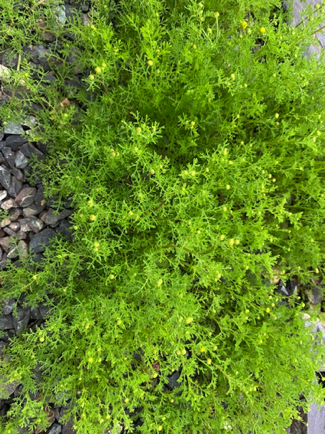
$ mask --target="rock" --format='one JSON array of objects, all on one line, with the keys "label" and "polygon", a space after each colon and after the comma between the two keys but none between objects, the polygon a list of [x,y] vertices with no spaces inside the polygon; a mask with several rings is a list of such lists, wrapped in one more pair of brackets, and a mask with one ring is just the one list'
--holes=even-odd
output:
[{"label": "rock", "polygon": [[3,228],[9,225],[11,222],[10,218],[7,217],[3,219],[0,223],[0,227]]},{"label": "rock", "polygon": [[39,320],[43,319],[43,318],[38,307],[33,308],[32,306],[31,311],[31,319],[35,320]]},{"label": "rock", "polygon": [[6,190],[2,190],[1,192],[0,190],[0,201],[4,200],[7,196],[7,192]]},{"label": "rock", "polygon": [[17,247],[13,247],[15,248],[11,248],[8,253],[7,258],[9,259],[13,259],[18,257],[18,251]]},{"label": "rock", "polygon": [[49,73],[43,77],[43,82],[45,82],[47,84],[51,84],[55,82],[56,80],[55,76],[52,75],[51,72]]},{"label": "rock", "polygon": [[71,228],[70,230],[71,223],[67,220],[63,219],[65,220],[62,220],[58,229],[58,233],[59,233],[64,237],[70,240],[74,239],[73,238],[73,234]]},{"label": "rock", "polygon": [[63,426],[62,430],[62,434],[76,434],[76,430],[73,429],[73,424],[74,426],[73,419],[71,419]]},{"label": "rock", "polygon": [[28,138],[23,137],[19,135],[12,135],[7,138],[5,144],[6,142],[6,147],[10,147],[13,151],[17,151],[19,148],[21,146],[27,142],[28,142]]},{"label": "rock", "polygon": [[17,237],[17,233],[9,228],[10,227],[6,227],[5,229],[4,227],[4,232],[10,236],[15,238]]},{"label": "rock", "polygon": [[[84,67],[80,64],[79,60],[81,56],[81,54],[80,49],[79,49],[76,47],[72,47],[71,51],[66,60],[67,60],[67,62],[74,65],[73,68],[74,73],[77,74],[82,73],[84,69]],[[76,83],[80,88],[80,83],[74,81],[73,83]]]},{"label": "rock", "polygon": [[61,425],[60,425],[56,423],[54,423],[51,428],[48,432],[48,434],[60,434],[62,430],[62,429]]},{"label": "rock", "polygon": [[323,299],[323,290],[320,288],[315,286],[307,293],[309,301],[313,304],[315,305],[321,303]]},{"label": "rock", "polygon": [[325,422],[325,405],[322,405],[319,411],[316,404],[310,404],[309,409],[308,416],[307,414],[308,424],[308,434],[321,434],[324,432]]},{"label": "rock", "polygon": [[18,222],[12,222],[9,226],[10,229],[16,232],[20,229],[20,223]]},{"label": "rock", "polygon": [[32,250],[36,253],[40,253],[45,251],[46,247],[50,245],[51,238],[52,240],[56,235],[55,231],[52,229],[48,228],[40,232],[35,235],[30,243],[30,250]]},{"label": "rock", "polygon": [[23,172],[15,167],[11,169],[11,173],[13,174],[18,181],[23,181]]},{"label": "rock", "polygon": [[14,305],[15,305],[16,301],[14,298],[10,298],[12,299],[5,300],[2,302],[3,306],[3,310],[2,311],[3,315],[8,315],[12,313]]},{"label": "rock", "polygon": [[19,193],[16,198],[15,200],[18,205],[24,208],[25,207],[27,207],[33,203],[36,193],[36,188],[32,187],[24,187]]},{"label": "rock", "polygon": [[180,372],[177,370],[169,377],[168,382],[168,386],[172,391],[175,388],[179,387],[181,384],[177,382],[180,376]]},{"label": "rock", "polygon": [[0,182],[4,189],[9,190],[11,182],[11,176],[10,171],[6,166],[0,165]]},{"label": "rock", "polygon": [[66,4],[65,7],[65,13],[67,22],[69,22],[69,21],[75,24],[77,24],[77,17],[79,16],[79,12],[75,7]]},{"label": "rock", "polygon": [[17,248],[20,259],[23,259],[27,257],[28,255],[28,247],[25,241],[21,240],[22,241],[19,241]]},{"label": "rock", "polygon": [[55,5],[57,6],[53,6],[52,9],[57,19],[58,23],[62,24],[60,25],[65,25],[66,21],[66,19],[65,6],[63,5]]},{"label": "rock", "polygon": [[5,253],[2,258],[0,262],[0,269],[2,269],[6,267],[7,263],[7,254]]},{"label": "rock", "polygon": [[6,134],[19,135],[24,133],[24,131],[20,124],[17,124],[13,122],[9,121],[8,121],[4,128],[4,134]]},{"label": "rock", "polygon": [[34,202],[32,205],[23,209],[23,213],[24,217],[28,217],[35,216],[41,213],[44,209],[45,208],[45,204],[37,206]]},{"label": "rock", "polygon": [[19,221],[20,225],[20,229],[22,232],[26,232],[33,231],[33,233],[39,233],[43,228],[44,227],[44,223],[40,220],[35,217],[27,217],[29,218],[22,219]]},{"label": "rock", "polygon": [[1,209],[6,210],[10,209],[11,208],[17,208],[18,206],[14,199],[10,198],[12,199],[9,199],[5,201],[1,204]]},{"label": "rock", "polygon": [[44,191],[44,187],[45,186],[42,185],[38,186],[37,191],[35,198],[35,202],[37,205],[41,205],[43,203],[41,203],[44,197],[43,198]]},{"label": "rock", "polygon": [[17,197],[23,187],[23,183],[15,178],[15,176],[14,175],[11,179],[11,183],[9,188],[8,193],[11,197]]},{"label": "rock", "polygon": [[11,315],[4,315],[0,316],[0,330],[5,330],[12,329],[13,327],[13,319]]},{"label": "rock", "polygon": [[14,163],[17,168],[20,169],[24,169],[28,164],[28,160],[24,154],[19,150],[16,154],[15,157]]},{"label": "rock", "polygon": [[28,323],[30,319],[31,312],[31,308],[29,307],[19,307],[18,305],[17,310],[17,316],[13,316],[13,324],[15,329],[17,333],[20,333]]},{"label": "rock", "polygon": [[[20,215],[22,214],[23,210],[22,208],[13,208],[9,210],[8,215],[9,213],[9,218],[10,222],[13,221],[17,220]],[[8,225],[10,224],[9,222]]]},{"label": "rock", "polygon": [[8,147],[4,147],[1,151],[7,163],[11,168],[14,167],[15,161],[15,153],[12,149]]},{"label": "rock", "polygon": [[22,240],[27,239],[27,233],[22,231],[18,231],[20,232],[17,232],[17,239]]},{"label": "rock", "polygon": [[11,241],[10,237],[2,237],[4,238],[0,238],[0,244],[3,250],[7,253],[8,253],[10,247],[13,246],[13,242]]},{"label": "rock", "polygon": [[47,225],[54,225],[59,222],[60,218],[60,216],[54,214],[54,210],[53,209],[49,209],[49,210],[41,215],[40,214],[40,219]]},{"label": "rock", "polygon": [[33,116],[29,116],[29,118],[24,121],[23,120],[22,126],[26,126],[27,127],[32,128],[33,125],[37,125],[38,123],[37,119]]},{"label": "rock", "polygon": [[50,69],[48,64],[47,59],[50,54],[50,50],[44,47],[43,45],[39,44],[40,45],[28,46],[24,47],[24,51],[28,54],[32,56],[32,62],[36,64],[40,64],[44,69],[45,71],[49,71]]},{"label": "rock", "polygon": [[33,145],[29,143],[24,143],[21,147],[21,151],[26,157],[31,158],[31,157],[34,153],[39,159],[43,159],[45,158],[44,154],[40,151]]},{"label": "rock", "polygon": [[83,26],[90,25],[91,23],[89,17],[87,13],[83,13],[82,16],[82,24]]},{"label": "rock", "polygon": [[0,377],[1,381],[0,380],[1,388],[5,389],[0,391],[0,399],[7,399],[13,394],[17,387],[21,384],[19,381],[15,381],[7,384],[3,384],[7,381],[10,381],[9,377],[5,382],[3,375],[1,375]]}]

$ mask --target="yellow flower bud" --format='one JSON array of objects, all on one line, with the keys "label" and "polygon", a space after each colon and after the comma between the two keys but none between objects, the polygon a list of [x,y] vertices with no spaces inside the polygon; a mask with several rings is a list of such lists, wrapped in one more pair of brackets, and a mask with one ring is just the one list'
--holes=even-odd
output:
[{"label": "yellow flower bud", "polygon": [[267,30],[263,27],[260,28],[260,33],[264,34],[266,31]]},{"label": "yellow flower bud", "polygon": [[207,360],[207,364],[210,365],[211,365],[212,361],[210,358],[208,359]]},{"label": "yellow flower bud", "polygon": [[90,221],[95,221],[96,220],[96,216],[94,215],[92,215],[89,217]]},{"label": "yellow flower bud", "polygon": [[98,74],[99,73],[101,72],[101,68],[100,67],[96,67],[95,70]]},{"label": "yellow flower bud", "polygon": [[193,320],[193,318],[192,317],[188,317],[186,320],[186,324],[190,324]]},{"label": "yellow flower bud", "polygon": [[36,277],[38,276],[34,275],[31,277],[35,280],[38,278]]},{"label": "yellow flower bud", "polygon": [[162,285],[163,281],[161,278],[159,281],[158,279],[157,285],[160,286]]},{"label": "yellow flower bud", "polygon": [[137,129],[136,127],[136,132],[139,133],[141,133],[142,130],[139,126]]},{"label": "yellow flower bud", "polygon": [[233,246],[234,242],[234,239],[230,239],[229,242],[230,246]]},{"label": "yellow flower bud", "polygon": [[225,235],[221,235],[220,238],[221,242],[222,241],[225,239]]},{"label": "yellow flower bud", "polygon": [[279,118],[279,114],[277,112],[275,115],[276,120],[277,119]]},{"label": "yellow flower bud", "polygon": [[90,76],[88,77],[90,80],[94,80],[95,76],[94,78],[94,75],[90,74],[92,75],[88,75]]},{"label": "yellow flower bud", "polygon": [[153,65],[153,61],[151,60],[149,60],[148,63],[149,66],[152,66]]},{"label": "yellow flower bud", "polygon": [[93,358],[91,356],[88,360],[89,363],[92,363],[93,362]]},{"label": "yellow flower bud", "polygon": [[205,348],[203,347],[201,347],[200,351],[201,353],[205,352]]},{"label": "yellow flower bud", "polygon": [[40,340],[40,342],[44,342],[44,337],[42,337],[38,340]]},{"label": "yellow flower bud", "polygon": [[215,12],[214,15],[217,19],[220,15],[219,12]]},{"label": "yellow flower bud", "polygon": [[248,25],[246,21],[244,21],[240,24],[240,28],[242,29],[245,29]]}]

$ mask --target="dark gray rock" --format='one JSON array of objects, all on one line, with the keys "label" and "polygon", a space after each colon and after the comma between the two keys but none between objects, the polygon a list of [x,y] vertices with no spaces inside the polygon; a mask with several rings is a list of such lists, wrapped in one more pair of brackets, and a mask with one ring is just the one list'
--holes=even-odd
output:
[{"label": "dark gray rock", "polygon": [[2,269],[6,267],[7,263],[7,254],[5,253],[2,258],[0,262],[0,269]]},{"label": "dark gray rock", "polygon": [[18,181],[23,181],[24,176],[22,171],[19,169],[15,167],[11,169],[11,173],[13,174]]},{"label": "dark gray rock", "polygon": [[45,186],[41,185],[39,186],[38,186],[36,195],[35,196],[35,204],[40,205],[42,205],[42,202],[44,198],[43,196],[44,192],[44,187]]},{"label": "dark gray rock", "polygon": [[32,250],[36,253],[40,253],[45,251],[46,247],[50,246],[50,241],[57,236],[53,229],[48,228],[36,234],[31,241],[29,246],[31,251]]},{"label": "dark gray rock", "polygon": [[44,223],[42,221],[35,217],[31,216],[31,217],[26,218],[19,221],[21,229],[19,229],[23,232],[27,232],[32,231],[32,232],[37,234],[38,233],[43,229],[44,225]]},{"label": "dark gray rock", "polygon": [[76,24],[78,15],[79,16],[81,16],[79,11],[74,7],[70,5],[65,5],[65,13],[67,21],[68,21],[72,22]]},{"label": "dark gray rock", "polygon": [[23,185],[22,181],[17,180],[14,175],[11,180],[11,183],[9,188],[8,193],[11,197],[17,197],[17,196],[22,189]]},{"label": "dark gray rock", "polygon": [[25,207],[27,207],[33,203],[36,193],[36,188],[32,187],[24,187],[19,193],[16,198],[15,200],[18,205],[24,208]]},{"label": "dark gray rock", "polygon": [[17,333],[19,333],[23,330],[25,326],[27,326],[30,319],[31,313],[31,308],[29,307],[18,307],[17,310],[17,316],[13,316],[13,325]]},{"label": "dark gray rock", "polygon": [[43,318],[38,307],[31,307],[31,319],[35,320],[39,320],[43,319]]},{"label": "dark gray rock", "polygon": [[58,233],[59,233],[64,237],[70,240],[74,239],[73,238],[73,233],[71,229],[70,230],[71,223],[66,219],[65,219],[61,221],[61,222],[58,229]]},{"label": "dark gray rock", "polygon": [[55,82],[56,80],[55,76],[54,76],[51,73],[47,74],[47,75],[43,77],[43,81],[47,84],[51,84]]},{"label": "dark gray rock", "polygon": [[0,330],[5,330],[12,329],[13,327],[13,317],[10,315],[4,315],[0,316]]},{"label": "dark gray rock", "polygon": [[23,137],[19,135],[10,135],[6,140],[6,147],[10,147],[13,151],[17,151],[22,145],[28,142],[28,138]]},{"label": "dark gray rock", "polygon": [[16,301],[14,298],[10,298],[12,299],[4,300],[2,304],[3,304],[3,312],[2,310],[3,315],[8,315],[12,313],[14,305],[15,305]]},{"label": "dark gray rock", "polygon": [[28,164],[28,159],[20,150],[16,153],[14,163],[16,167],[16,168],[20,169],[24,169]]},{"label": "dark gray rock", "polygon": [[29,143],[24,143],[21,147],[20,149],[21,151],[26,157],[31,158],[34,153],[38,158],[39,159],[43,159],[45,158],[44,154],[33,145]]},{"label": "dark gray rock", "polygon": [[0,182],[2,186],[3,186],[5,190],[9,190],[11,182],[11,175],[10,171],[6,166],[0,165]]},{"label": "dark gray rock", "polygon": [[168,382],[168,386],[172,391],[175,388],[179,387],[181,384],[176,380],[178,380],[180,376],[180,372],[177,370],[169,377]]},{"label": "dark gray rock", "polygon": [[15,153],[12,149],[8,147],[4,147],[1,151],[7,163],[11,168],[14,167],[15,161]]},{"label": "dark gray rock", "polygon": [[46,318],[48,316],[51,309],[51,306],[46,305],[42,305],[42,303],[39,307],[40,313],[42,317],[42,318]]},{"label": "dark gray rock", "polygon": [[42,216],[41,214],[40,219],[47,225],[54,225],[59,222],[60,218],[60,216],[54,214],[54,210],[52,209],[50,209],[46,212],[42,213]]}]

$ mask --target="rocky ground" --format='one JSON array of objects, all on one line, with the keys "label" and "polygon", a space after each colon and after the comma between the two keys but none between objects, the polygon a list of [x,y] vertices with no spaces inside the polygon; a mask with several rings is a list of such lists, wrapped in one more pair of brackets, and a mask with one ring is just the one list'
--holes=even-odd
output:
[{"label": "rocky ground", "polygon": [[[34,178],[33,186],[27,180],[28,175],[33,175],[29,162],[33,154],[39,159],[44,159],[47,152],[46,146],[39,142],[31,142],[23,136],[38,119],[31,115],[21,126],[8,122],[0,133],[0,210],[8,210],[8,217],[0,219],[0,268],[4,269],[10,262],[21,267],[21,259],[29,253],[35,252],[34,260],[39,263],[46,248],[54,237],[62,236],[73,240],[69,217],[73,212],[71,199],[67,199],[58,216],[55,211],[55,198],[46,201],[43,196],[44,188],[41,179]],[[49,306],[40,305],[36,308],[22,306],[24,298],[18,300],[10,299],[3,302],[3,311],[0,317],[0,331],[4,331],[4,336],[0,338],[0,353],[9,343],[11,338],[20,333],[26,328],[32,328],[45,322],[49,314]],[[44,32],[44,44],[26,47],[25,52],[31,54],[36,73],[40,64],[47,73],[44,85],[55,80],[55,76],[50,66],[49,54],[54,48],[53,34]],[[66,0],[64,5],[56,8],[57,19],[63,24],[80,13],[84,25],[90,25],[89,12],[92,6],[90,1],[85,1],[81,4]],[[52,404],[47,412],[52,425],[45,433],[50,434],[73,434],[72,421],[66,424],[60,423],[66,407],[56,407]],[[0,416],[6,415],[15,397],[19,396],[22,386],[13,382],[8,388],[9,398],[0,397]],[[73,97],[73,87],[82,86],[81,78],[89,72],[82,72],[75,62],[76,58],[72,52],[68,59],[74,65],[75,79],[67,81],[67,100]],[[311,283],[307,293],[311,305],[321,313],[323,292],[317,281]],[[285,297],[301,289],[297,282],[289,281],[284,283],[280,280],[276,288],[277,292]],[[7,58],[6,53],[0,53],[0,72],[17,66],[18,58]],[[307,429],[304,423],[293,421],[292,426],[286,430],[291,434],[307,434]],[[325,41],[325,36],[321,34],[315,40],[315,46],[311,46],[307,56],[314,52],[319,53]],[[321,330],[324,334],[323,344],[325,344],[325,324],[320,321],[316,324],[310,324],[305,313],[306,327],[311,326],[313,332]],[[302,3],[295,1],[295,16],[293,26],[299,22]],[[1,87],[0,106],[11,96],[10,90]],[[170,387],[176,387],[177,371],[170,380]],[[26,428],[21,428],[20,434],[31,432]],[[16,304],[18,316],[13,316],[13,309]],[[122,432],[122,428],[118,426],[115,434]],[[12,239],[18,240],[18,246],[13,245]],[[302,414],[302,418],[306,423],[307,415]],[[309,0],[310,4],[316,4],[315,0]],[[32,399],[37,399],[37,395],[31,396]],[[283,2],[283,9],[288,6]],[[35,376],[40,374],[35,370]]]}]

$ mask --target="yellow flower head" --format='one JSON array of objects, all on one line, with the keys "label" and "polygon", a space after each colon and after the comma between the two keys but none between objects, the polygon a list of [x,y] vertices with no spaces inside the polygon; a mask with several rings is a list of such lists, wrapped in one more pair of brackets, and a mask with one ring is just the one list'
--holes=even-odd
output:
[{"label": "yellow flower head", "polygon": [[101,72],[101,68],[100,67],[96,67],[95,69],[96,73],[100,73]]},{"label": "yellow flower head", "polygon": [[193,318],[192,317],[188,317],[186,320],[186,324],[190,324],[193,320]]},{"label": "yellow flower head", "polygon": [[153,66],[153,61],[151,60],[149,60],[148,63],[149,66]]},{"label": "yellow flower head", "polygon": [[220,15],[219,12],[215,12],[214,15],[217,19]]},{"label": "yellow flower head", "polygon": [[200,349],[200,353],[201,351],[202,353],[205,352],[205,348],[203,347],[201,347]]},{"label": "yellow flower head", "polygon": [[263,27],[260,28],[260,33],[264,34],[266,31],[267,30]]},{"label": "yellow flower head", "polygon": [[90,80],[94,80],[95,76],[94,78],[94,75],[90,74],[92,75],[88,75],[90,76],[88,77]]},{"label": "yellow flower head", "polygon": [[92,215],[89,217],[90,221],[95,221],[96,220],[96,216],[94,215]]},{"label": "yellow flower head", "polygon": [[248,25],[246,21],[244,21],[240,24],[240,28],[242,29],[245,29]]}]

